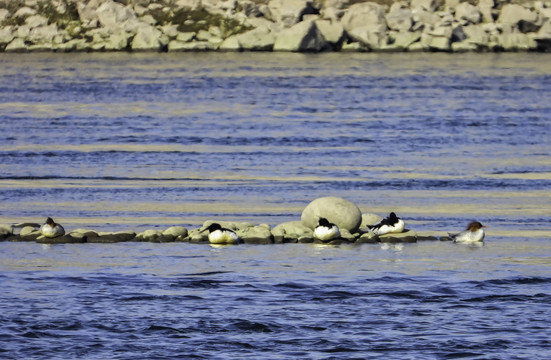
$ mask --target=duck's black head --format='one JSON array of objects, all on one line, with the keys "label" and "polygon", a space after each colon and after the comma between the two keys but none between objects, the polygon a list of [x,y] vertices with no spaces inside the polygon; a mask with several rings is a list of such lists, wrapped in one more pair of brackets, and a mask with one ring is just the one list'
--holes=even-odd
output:
[{"label": "duck's black head", "polygon": [[51,225],[49,226],[54,226],[56,225],[52,218],[48,217],[46,220],[46,224]]},{"label": "duck's black head", "polygon": [[217,230],[221,230],[222,228],[220,224],[216,223],[213,223],[208,226],[208,227],[201,231],[202,232],[208,230],[210,234],[212,232],[213,232]]},{"label": "duck's black head", "polygon": [[392,211],[389,215],[389,220],[392,220],[390,221],[395,222],[399,220],[399,219],[395,213],[393,212]]},{"label": "duck's black head", "polygon": [[335,224],[330,223],[326,218],[320,217],[319,219],[318,226],[331,227]]}]

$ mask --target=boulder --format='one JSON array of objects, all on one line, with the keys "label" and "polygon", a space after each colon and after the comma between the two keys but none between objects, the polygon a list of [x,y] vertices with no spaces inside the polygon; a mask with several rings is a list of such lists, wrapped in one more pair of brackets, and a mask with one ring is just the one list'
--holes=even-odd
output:
[{"label": "boulder", "polygon": [[31,28],[39,27],[48,25],[48,19],[45,17],[41,15],[32,15],[34,16],[30,16],[25,20],[25,24]]},{"label": "boulder", "polygon": [[31,16],[36,15],[36,10],[26,6],[20,8],[14,13],[13,18],[25,18],[25,19]]},{"label": "boulder", "polygon": [[358,244],[363,244],[367,243],[371,244],[374,243],[378,243],[380,242],[379,238],[376,234],[371,231],[366,231],[368,232],[365,232],[357,239],[355,243]]},{"label": "boulder", "polygon": [[265,224],[262,224],[258,226],[248,227],[241,230],[237,230],[236,233],[242,241],[246,244],[271,244],[274,242],[272,233],[271,233],[269,225]]},{"label": "boulder", "polygon": [[534,38],[526,34],[513,32],[511,33],[501,34],[496,37],[497,41],[499,47],[505,51],[525,51],[536,50],[538,47],[538,43],[534,39]]},{"label": "boulder", "polygon": [[465,42],[472,44],[474,44],[479,47],[488,47],[490,38],[483,25],[470,25],[462,27],[462,30],[466,37]]},{"label": "boulder", "polygon": [[54,37],[58,35],[58,30],[56,24],[50,24],[52,25],[36,27],[32,29],[28,37],[28,40],[34,43],[53,43]]},{"label": "boulder", "polygon": [[7,18],[8,20],[9,16],[10,12],[6,9],[2,9],[4,8],[0,9],[0,23],[3,23]]},{"label": "boulder", "polygon": [[430,12],[435,12],[438,6],[438,4],[436,0],[411,0],[410,6],[413,11],[413,9],[424,10]]},{"label": "boulder", "polygon": [[538,19],[538,15],[536,12],[529,9],[523,6],[516,4],[505,4],[502,8],[499,16],[497,22],[510,25],[517,26],[521,25],[527,27],[531,25],[532,28],[539,28]]},{"label": "boulder", "polygon": [[87,242],[92,243],[114,243],[131,241],[135,239],[136,233],[132,231],[123,231],[119,232],[109,233],[111,232],[89,233],[91,232],[86,233]]},{"label": "boulder", "polygon": [[124,29],[127,31],[133,31],[137,28],[139,23],[136,14],[131,8],[115,2],[110,1],[106,1],[98,7],[95,14],[101,26],[106,28],[115,30]]},{"label": "boulder", "polygon": [[372,2],[366,2],[364,3],[358,3],[351,6],[342,18],[341,22],[344,28],[348,33],[355,29],[368,27],[374,29],[386,28],[385,11],[382,5]]},{"label": "boulder", "polygon": [[24,52],[28,51],[28,48],[23,38],[15,38],[5,47],[5,52]]},{"label": "boulder", "polygon": [[453,30],[451,26],[441,26],[443,27],[438,27],[430,31],[424,32],[421,37],[421,43],[425,44],[429,48],[435,51],[449,51],[450,49],[451,41]]},{"label": "boulder", "polygon": [[284,25],[284,27],[290,27],[302,21],[303,16],[307,14],[314,14],[318,12],[313,6],[313,1],[309,0],[272,0],[267,4],[273,21]]},{"label": "boulder", "polygon": [[0,241],[5,239],[13,235],[13,226],[9,224],[0,224]]},{"label": "boulder", "polygon": [[274,51],[308,52],[318,52],[327,47],[325,40],[318,29],[314,21],[303,21],[287,29],[285,29],[277,35],[273,48]]},{"label": "boulder", "polygon": [[304,237],[308,237],[313,239],[313,233],[312,229],[303,225],[301,221],[292,221],[290,222],[282,223],[273,228],[272,233],[274,237],[274,242],[278,243],[297,242],[299,238]]},{"label": "boulder", "polygon": [[473,24],[477,24],[481,22],[482,18],[482,14],[479,8],[467,2],[462,2],[455,8],[455,12],[454,16],[455,20],[463,25]]},{"label": "boulder", "polygon": [[248,51],[270,51],[273,49],[276,38],[274,34],[271,30],[266,27],[259,27],[244,33],[236,35],[235,36],[239,44],[241,49]]},{"label": "boulder", "polygon": [[387,45],[387,48],[396,49],[394,50],[400,51],[407,50],[410,46],[418,41],[421,37],[421,32],[393,32],[389,34],[390,45]]},{"label": "boulder", "polygon": [[390,11],[386,16],[386,21],[387,25],[391,30],[395,30],[399,32],[406,32],[410,30],[413,24],[413,15],[412,11],[408,8],[396,8]]},{"label": "boulder", "polygon": [[15,37],[11,28],[12,27],[3,27],[5,28],[0,28],[0,45],[5,45],[10,43]]},{"label": "boulder", "polygon": [[374,225],[381,221],[383,218],[380,216],[376,214],[372,213],[364,213],[363,215],[362,213],[362,218],[360,228],[366,228],[369,226]]},{"label": "boulder", "polygon": [[323,217],[335,224],[341,229],[345,229],[354,234],[358,229],[362,220],[362,215],[360,209],[353,203],[345,199],[338,197],[322,197],[314,200],[306,206],[301,215],[301,221],[303,225],[313,230],[318,224],[320,217]]},{"label": "boulder", "polygon": [[381,243],[412,243],[417,242],[417,234],[413,231],[405,229],[404,232],[400,233],[390,233],[383,235],[379,235],[379,239]]},{"label": "boulder", "polygon": [[338,22],[332,22],[328,20],[316,20],[315,23],[319,31],[327,43],[335,50],[340,49],[345,38],[345,32],[343,26]]},{"label": "boulder", "polygon": [[159,51],[161,48],[160,38],[162,34],[161,31],[152,26],[148,25],[141,25],[138,29],[132,41],[131,46],[132,50],[137,51]]},{"label": "boulder", "polygon": [[184,227],[180,226],[173,226],[168,228],[162,232],[162,235],[167,236],[171,236],[174,238],[176,238],[180,236],[185,238],[188,234],[188,230]]},{"label": "boulder", "polygon": [[38,243],[45,244],[57,244],[78,243],[85,243],[86,239],[84,238],[74,237],[68,234],[64,234],[66,235],[56,237],[54,238],[49,238],[42,235],[36,238],[36,242]]},{"label": "boulder", "polygon": [[39,230],[32,226],[24,226],[20,231],[20,236],[26,236],[33,233],[38,232],[39,234]]}]

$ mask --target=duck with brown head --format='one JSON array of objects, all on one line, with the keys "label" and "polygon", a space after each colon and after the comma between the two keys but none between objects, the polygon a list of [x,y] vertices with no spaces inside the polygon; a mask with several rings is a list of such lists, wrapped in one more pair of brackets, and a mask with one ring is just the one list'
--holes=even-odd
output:
[{"label": "duck with brown head", "polygon": [[53,238],[57,237],[62,236],[66,233],[64,229],[61,225],[54,222],[52,218],[48,217],[45,222],[40,228],[40,233],[44,236],[49,238]]},{"label": "duck with brown head", "polygon": [[482,243],[484,239],[485,235],[484,230],[481,228],[487,227],[476,221],[471,221],[465,230],[459,233],[455,234],[449,234],[452,240],[457,243]]}]

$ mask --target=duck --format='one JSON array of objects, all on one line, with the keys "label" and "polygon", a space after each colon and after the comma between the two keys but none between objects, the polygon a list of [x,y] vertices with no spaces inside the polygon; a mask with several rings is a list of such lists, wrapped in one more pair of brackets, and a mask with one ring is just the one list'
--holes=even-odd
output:
[{"label": "duck", "polygon": [[220,224],[216,223],[211,223],[208,227],[201,231],[202,232],[208,230],[209,232],[208,237],[210,244],[236,244],[239,242],[239,238],[237,234],[232,230],[225,228],[223,228]]},{"label": "duck", "polygon": [[55,223],[53,219],[49,217],[48,217],[43,225],[41,225],[40,229],[40,233],[44,236],[48,238],[53,238],[57,237],[62,236],[66,233],[63,227],[59,224]]},{"label": "duck", "polygon": [[471,221],[465,230],[457,234],[453,234],[449,233],[451,239],[456,243],[479,243],[483,242],[485,235],[484,230],[481,228],[487,227],[476,221]]},{"label": "duck", "polygon": [[338,226],[328,221],[326,218],[320,217],[317,225],[314,230],[313,234],[316,239],[323,241],[328,241],[337,238],[341,236]]},{"label": "duck", "polygon": [[404,231],[405,225],[404,221],[398,217],[394,212],[391,212],[388,217],[383,219],[374,225],[368,226],[376,235],[383,235],[389,233],[400,233]]}]

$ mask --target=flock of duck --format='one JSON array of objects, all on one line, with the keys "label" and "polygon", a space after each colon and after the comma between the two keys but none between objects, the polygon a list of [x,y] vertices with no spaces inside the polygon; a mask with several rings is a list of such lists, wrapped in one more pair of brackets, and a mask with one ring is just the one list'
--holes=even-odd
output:
[{"label": "flock of duck", "polygon": [[[464,231],[453,234],[449,233],[451,240],[456,243],[474,244],[483,242],[485,235],[483,228],[486,227],[477,221],[472,221]],[[210,244],[237,244],[240,240],[238,235],[233,230],[225,228],[217,223],[212,223],[200,232],[209,231],[208,237]],[[404,231],[405,225],[404,221],[392,211],[388,216],[377,223],[368,227],[370,231],[377,235],[382,235],[392,233],[400,233]],[[320,241],[327,242],[339,238],[341,235],[338,226],[328,221],[326,218],[320,217],[318,223],[313,232],[313,237]],[[64,228],[59,224],[55,223],[52,218],[48,217],[46,221],[40,228],[40,232],[44,237],[53,238],[63,236],[65,232]]]}]

